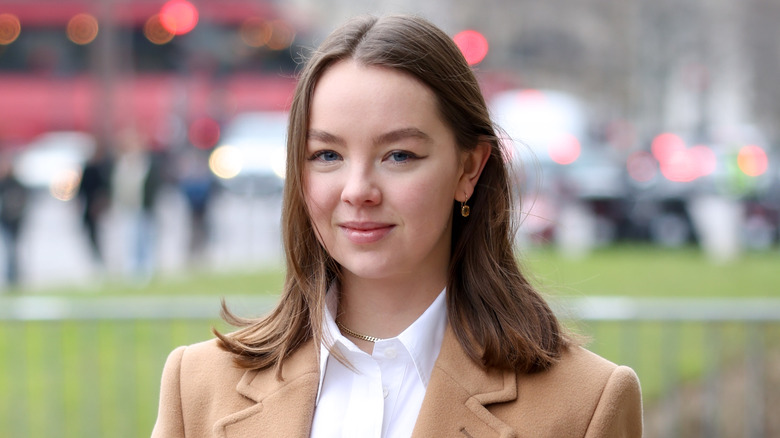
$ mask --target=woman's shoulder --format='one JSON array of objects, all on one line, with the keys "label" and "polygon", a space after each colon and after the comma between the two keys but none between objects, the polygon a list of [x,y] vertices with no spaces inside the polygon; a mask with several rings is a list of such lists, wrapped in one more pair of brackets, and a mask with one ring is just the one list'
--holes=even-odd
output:
[{"label": "woman's shoulder", "polygon": [[558,364],[559,372],[572,371],[579,373],[582,371],[590,372],[596,374],[606,374],[611,373],[621,366],[579,345],[572,345],[567,348],[562,355]]},{"label": "woman's shoulder", "polygon": [[223,388],[225,383],[232,382],[237,383],[246,371],[237,366],[234,361],[234,355],[220,348],[216,338],[202,342],[178,347],[169,354],[165,367],[166,371],[171,371],[176,373],[183,387],[194,385],[202,386],[207,385],[212,386],[216,389]]},{"label": "woman's shoulder", "polygon": [[170,353],[163,370],[158,418],[153,436],[184,436],[183,430],[187,430],[187,436],[211,436],[214,424],[221,419],[233,413],[251,406],[252,402],[243,396],[237,389],[239,383],[246,372],[234,363],[232,354],[221,349],[215,339],[203,342],[179,347]]},{"label": "woman's shoulder", "polygon": [[574,345],[567,348],[556,363],[546,371],[529,374],[519,374],[518,378],[529,383],[539,382],[549,388],[554,387],[569,388],[582,395],[584,391],[599,395],[611,379],[623,385],[638,385],[638,379],[634,371],[629,367],[616,364],[582,347]]},{"label": "woman's shoulder", "polygon": [[[564,416],[567,420],[558,426],[565,424],[573,430],[604,430],[606,435],[597,434],[593,436],[641,436],[642,424],[642,406],[640,385],[636,373],[629,367],[616,364],[584,348],[571,345],[552,367],[545,371],[529,374],[517,373],[518,394],[533,394],[533,397],[518,397],[518,402],[530,411],[538,410],[539,418],[546,418],[552,422],[546,426],[553,428],[555,423]],[[631,431],[627,435],[606,433],[612,430]],[[561,431],[561,436],[570,436]]]}]

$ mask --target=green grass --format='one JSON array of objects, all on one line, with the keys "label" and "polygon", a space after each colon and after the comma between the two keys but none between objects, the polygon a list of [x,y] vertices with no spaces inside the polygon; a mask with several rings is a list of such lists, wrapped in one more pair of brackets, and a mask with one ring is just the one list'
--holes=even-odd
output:
[{"label": "green grass", "polygon": [[527,251],[522,258],[527,269],[542,289],[555,296],[565,296],[618,295],[640,297],[780,297],[780,251],[761,253],[747,253],[735,261],[725,264],[714,264],[695,247],[675,250],[641,246],[621,246],[597,250],[585,259],[563,259],[550,249],[540,249]]},{"label": "green grass", "polygon": [[[227,329],[224,323],[215,320],[125,321],[100,321],[0,322],[0,437],[126,437],[149,436],[156,414],[160,374],[167,354],[178,345],[189,344],[210,338],[210,326]],[[780,295],[780,252],[749,254],[730,265],[713,265],[694,248],[675,251],[637,246],[627,246],[599,250],[583,260],[565,260],[551,250],[534,249],[525,253],[523,260],[535,283],[554,299],[594,295],[625,295],[642,297],[768,297]],[[691,381],[702,376],[715,364],[727,365],[741,361],[746,327],[735,324],[711,326],[695,323],[575,323],[576,328],[593,339],[587,347],[613,361],[632,366],[640,376],[646,401],[652,401],[681,381]],[[197,273],[170,278],[159,278],[142,286],[108,282],[85,290],[77,288],[37,291],[37,295],[94,297],[112,295],[205,295],[276,294],[282,286],[283,272],[279,267],[253,272],[223,273]],[[780,331],[776,325],[767,332],[767,344],[780,345]]]}]

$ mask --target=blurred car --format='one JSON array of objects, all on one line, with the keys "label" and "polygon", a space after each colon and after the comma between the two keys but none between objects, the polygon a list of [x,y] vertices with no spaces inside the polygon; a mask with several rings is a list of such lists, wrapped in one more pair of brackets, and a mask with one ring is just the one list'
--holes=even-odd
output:
[{"label": "blurred car", "polygon": [[14,163],[16,176],[23,185],[35,190],[48,190],[55,198],[65,201],[72,199],[76,194],[80,183],[83,166],[94,153],[97,145],[94,137],[88,133],[77,131],[55,131],[42,134],[29,143],[16,158]]},{"label": "blurred car", "polygon": [[[558,227],[560,210],[575,203],[586,207],[583,211],[591,215],[596,224],[595,239],[599,244],[611,242],[617,237],[617,222],[622,212],[618,211],[627,193],[623,170],[620,162],[603,148],[597,148],[589,133],[589,122],[585,103],[573,95],[557,90],[514,89],[497,94],[490,100],[490,109],[494,118],[506,135],[504,142],[507,160],[511,160],[514,169],[519,172],[519,191],[536,199],[545,199],[546,222],[549,228]],[[543,234],[554,234],[556,229],[545,229]]]},{"label": "blurred car", "polygon": [[250,196],[267,196],[281,193],[284,183],[286,160],[286,139],[288,114],[284,112],[250,112],[237,115],[226,127],[224,136],[212,152],[209,161],[209,167],[223,186],[234,192]]}]

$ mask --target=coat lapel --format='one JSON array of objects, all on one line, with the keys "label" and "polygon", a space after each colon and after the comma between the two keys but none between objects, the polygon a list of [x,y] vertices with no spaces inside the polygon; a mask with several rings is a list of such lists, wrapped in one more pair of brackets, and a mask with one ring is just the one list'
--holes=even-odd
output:
[{"label": "coat lapel", "polygon": [[505,438],[516,437],[513,429],[490,412],[485,405],[515,400],[517,396],[516,374],[511,371],[487,370],[481,367],[470,359],[460,345],[448,324],[444,337],[441,351],[434,367],[419,416],[412,437],[448,436],[455,437],[496,437]]},{"label": "coat lapel", "polygon": [[283,381],[277,380],[274,369],[246,371],[236,388],[237,392],[257,403],[250,407],[227,416],[215,424],[214,433],[221,438],[258,437],[308,437],[310,432],[319,380],[319,367],[313,342],[311,341],[296,350],[291,357],[286,360],[283,369]]},{"label": "coat lapel", "polygon": [[[515,431],[485,408],[489,404],[511,401],[517,398],[516,374],[510,371],[487,370],[472,361],[463,350],[452,330],[448,325],[443,341],[412,436],[421,438],[433,436],[515,438]],[[277,380],[273,369],[246,371],[235,389],[256,404],[223,418],[214,425],[215,436],[222,438],[258,437],[309,437],[319,382],[319,368],[316,349],[311,341],[298,349],[284,364],[282,381]]]}]

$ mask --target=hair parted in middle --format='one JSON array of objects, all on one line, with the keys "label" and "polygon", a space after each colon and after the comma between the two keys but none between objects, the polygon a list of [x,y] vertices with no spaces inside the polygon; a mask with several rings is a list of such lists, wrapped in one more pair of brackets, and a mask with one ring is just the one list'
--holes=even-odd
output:
[{"label": "hair parted in middle", "polygon": [[252,319],[235,316],[223,305],[223,316],[228,322],[241,328],[230,334],[216,333],[223,349],[236,354],[236,363],[243,368],[256,369],[276,366],[279,378],[284,359],[309,339],[321,342],[326,292],[332,283],[340,280],[340,268],[319,241],[306,207],[303,177],[311,101],[318,80],[329,67],[342,60],[351,60],[362,65],[394,69],[420,81],[434,93],[441,118],[452,131],[458,148],[471,151],[481,142],[490,143],[491,153],[469,201],[470,213],[467,218],[460,214],[461,205],[453,199],[452,251],[449,266],[447,289],[448,320],[459,342],[472,360],[484,366],[530,372],[547,369],[571,343],[549,306],[521,272],[514,255],[513,196],[507,164],[476,77],[452,39],[429,21],[416,16],[394,15],[380,18],[365,16],[354,18],[330,34],[312,55],[301,72],[290,110],[287,144],[287,167],[283,201],[282,223],[287,269],[284,289],[278,305],[268,316]]}]

